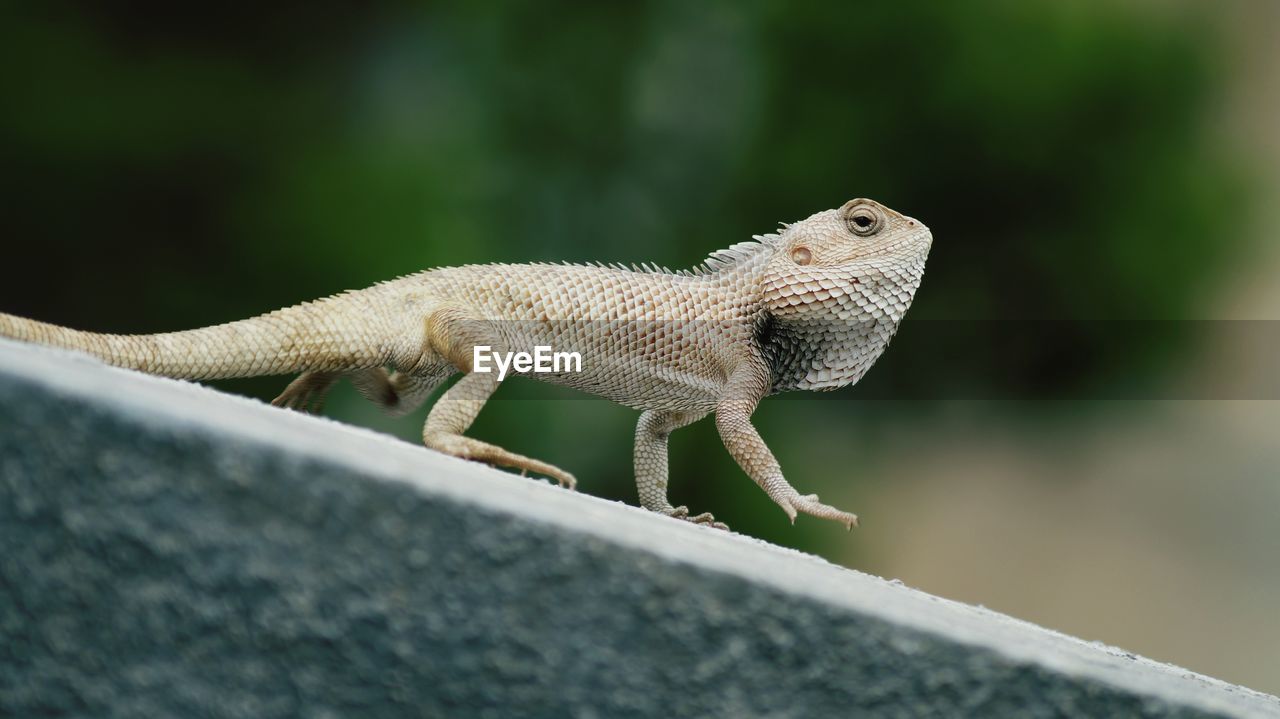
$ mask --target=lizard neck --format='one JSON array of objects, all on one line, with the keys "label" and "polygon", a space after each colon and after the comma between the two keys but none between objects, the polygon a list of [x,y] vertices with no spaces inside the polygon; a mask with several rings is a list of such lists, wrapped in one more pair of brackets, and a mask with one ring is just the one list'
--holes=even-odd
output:
[{"label": "lizard neck", "polygon": [[757,343],[774,373],[774,391],[801,390],[831,390],[858,382],[888,346],[912,300],[923,273],[923,257],[917,262],[890,264],[880,261],[836,268],[804,267],[789,264],[776,271],[766,267],[760,277],[762,316],[758,326]]}]

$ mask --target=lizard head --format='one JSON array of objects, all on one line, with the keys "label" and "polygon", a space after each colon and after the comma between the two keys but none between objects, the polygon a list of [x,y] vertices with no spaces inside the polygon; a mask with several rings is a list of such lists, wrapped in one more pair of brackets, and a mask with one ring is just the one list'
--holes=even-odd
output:
[{"label": "lizard head", "polygon": [[832,389],[857,382],[885,348],[908,308],[920,282],[933,236],[924,224],[868,199],[853,199],[837,209],[824,211],[785,227],[774,241],[776,249],[764,268],[762,300],[769,320],[761,343],[774,370],[776,389]]}]

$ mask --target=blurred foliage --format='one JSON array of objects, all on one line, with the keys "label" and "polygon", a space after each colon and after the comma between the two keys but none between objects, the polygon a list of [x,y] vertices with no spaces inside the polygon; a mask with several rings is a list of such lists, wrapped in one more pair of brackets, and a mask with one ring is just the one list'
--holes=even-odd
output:
[{"label": "blurred foliage", "polygon": [[[1111,2],[904,2],[530,3],[189,6],[160,3],[77,3],[54,1],[5,7],[0,27],[5,260],[0,309],[91,329],[140,333],[217,323],[436,265],[489,261],[598,260],[689,266],[713,250],[860,195],[874,198],[927,222],[937,239],[912,317],[882,363],[843,398],[1061,395],[1150,379],[1186,344],[1182,323],[1218,284],[1240,245],[1250,186],[1210,132],[1223,72],[1212,19]],[[475,434],[571,468],[589,491],[634,501],[629,466],[632,412],[598,402],[509,402],[484,413]],[[807,402],[761,413],[760,424],[798,487],[813,487],[854,454],[874,462],[875,423],[866,410],[840,402]],[[754,533],[777,538],[781,513],[747,488],[708,425],[678,434],[673,446],[675,494]],[[413,423],[376,420],[346,392],[334,413],[413,438]],[[508,397],[570,398],[555,388],[512,382]],[[230,385],[268,398],[283,379]],[[855,486],[823,498],[857,506]]]}]

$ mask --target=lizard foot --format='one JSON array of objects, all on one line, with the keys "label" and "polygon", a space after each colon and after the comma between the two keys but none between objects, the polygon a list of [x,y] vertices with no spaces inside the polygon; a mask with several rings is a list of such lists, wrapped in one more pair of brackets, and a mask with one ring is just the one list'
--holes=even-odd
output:
[{"label": "lizard foot", "polygon": [[824,519],[834,520],[844,524],[847,530],[851,530],[859,525],[858,519],[855,514],[842,511],[820,502],[817,494],[791,497],[786,503],[782,503],[782,507],[787,513],[793,524],[798,512]]},{"label": "lizard foot", "polygon": [[728,531],[729,527],[725,523],[716,521],[711,513],[702,513],[694,516],[690,516],[688,506],[681,506],[672,508],[664,513],[669,517]]},{"label": "lizard foot", "polygon": [[522,467],[522,473],[526,471],[533,471],[556,480],[559,486],[572,491],[576,489],[576,478],[571,474],[551,465],[535,461],[533,466],[527,468]]},{"label": "lizard foot", "polygon": [[548,477],[556,481],[560,487],[570,490],[576,490],[576,478],[571,474],[553,465],[512,453],[507,453],[502,457],[466,457],[466,458],[484,462],[496,467],[507,467],[520,470],[521,477],[526,476],[530,472]]},{"label": "lizard foot", "polygon": [[573,475],[553,465],[515,453],[485,442],[461,435],[440,433],[425,435],[424,440],[427,447],[459,458],[482,462],[493,466],[518,469],[523,474],[530,472],[554,479],[561,487],[571,490],[576,489],[576,480]]},{"label": "lizard foot", "polygon": [[308,371],[302,374],[290,383],[279,396],[272,400],[271,405],[318,415],[323,407],[326,396],[339,377],[338,373]]}]

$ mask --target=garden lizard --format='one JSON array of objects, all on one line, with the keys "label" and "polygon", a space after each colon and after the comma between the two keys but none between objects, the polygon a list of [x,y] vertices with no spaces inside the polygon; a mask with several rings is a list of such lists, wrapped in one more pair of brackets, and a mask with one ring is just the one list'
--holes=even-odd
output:
[{"label": "garden lizard", "polygon": [[301,373],[272,404],[315,411],[330,387],[344,375],[366,396],[394,413],[410,412],[451,376],[463,374],[431,408],[422,435],[426,446],[450,455],[545,475],[572,489],[575,478],[560,468],[463,435],[500,382],[495,372],[474,371],[478,345],[507,354],[542,347],[581,355],[581,367],[530,376],[594,394],[641,411],[635,438],[634,465],[641,504],[650,511],[722,528],[710,513],[693,514],[668,502],[667,435],[712,413],[724,445],[740,466],[794,522],[798,512],[855,526],[858,518],[794,490],[749,419],[760,400],[787,390],[829,390],[856,383],[888,345],[921,280],[932,237],[925,225],[864,198],[711,254],[698,268],[675,272],[651,265],[495,264],[437,268],[248,319],[195,330],[147,335],[99,335],[0,313],[0,336],[85,352],[113,365],[170,377],[194,380]]}]

